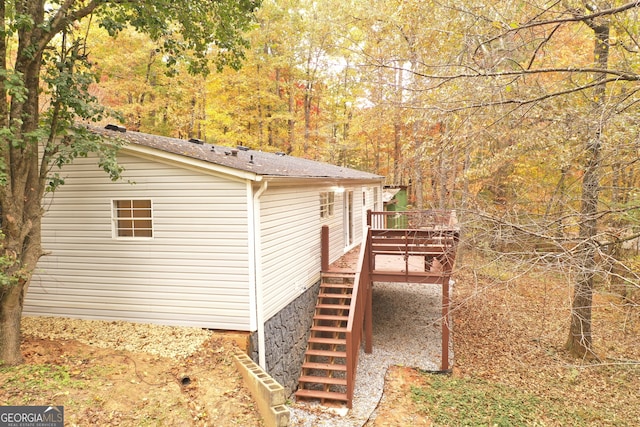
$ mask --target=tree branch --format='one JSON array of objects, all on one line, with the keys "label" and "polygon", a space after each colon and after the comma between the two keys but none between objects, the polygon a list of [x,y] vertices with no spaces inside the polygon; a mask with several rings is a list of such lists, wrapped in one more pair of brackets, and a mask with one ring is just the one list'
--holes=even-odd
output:
[{"label": "tree branch", "polygon": [[[410,70],[406,68],[382,64],[377,67],[395,70],[400,70],[408,72],[418,77],[430,79],[447,80],[451,80],[482,77],[489,78],[512,77],[516,76],[542,74],[557,73],[607,74],[617,76],[616,80],[633,81],[640,81],[640,74],[633,73],[626,71],[611,69],[606,69],[591,67],[567,67],[551,68],[529,69],[522,69],[510,71],[488,72],[475,71],[472,73],[463,73],[446,75],[430,74]],[[426,67],[431,68],[436,67],[421,63]],[[452,68],[456,66],[445,66],[448,68]],[[469,67],[464,67],[467,68],[474,70]],[[457,67],[462,69],[462,66]]]},{"label": "tree branch", "polygon": [[556,32],[561,26],[561,25],[557,24],[553,29],[549,35],[538,45],[534,51],[531,56],[531,58],[526,68],[526,70],[530,70],[541,48],[548,43]]},{"label": "tree branch", "polygon": [[70,9],[77,0],[66,0],[60,6],[53,17],[49,20],[49,29],[46,36],[41,39],[38,45],[38,49],[41,51],[45,49],[48,44],[55,35],[61,32],[68,23],[82,19],[92,13],[97,7],[106,3],[105,1],[97,0],[92,0],[85,6],[70,12]]},{"label": "tree branch", "polygon": [[514,28],[510,28],[501,34],[493,37],[483,43],[490,43],[503,37],[508,34],[520,31],[520,30],[550,25],[556,25],[566,23],[571,23],[591,21],[599,17],[614,15],[640,6],[640,0],[636,0],[625,4],[618,7],[614,7],[606,9],[586,15],[581,15],[575,14],[571,17],[537,21],[532,21]]}]

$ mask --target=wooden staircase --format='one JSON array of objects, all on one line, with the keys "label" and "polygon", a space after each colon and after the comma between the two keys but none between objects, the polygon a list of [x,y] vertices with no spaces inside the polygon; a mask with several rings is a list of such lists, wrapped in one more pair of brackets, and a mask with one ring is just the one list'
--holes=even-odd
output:
[{"label": "wooden staircase", "polygon": [[299,387],[295,394],[297,399],[319,399],[322,404],[329,402],[348,402],[347,393],[347,369],[346,334],[355,276],[355,273],[323,273],[312,325],[301,373],[299,380]]}]

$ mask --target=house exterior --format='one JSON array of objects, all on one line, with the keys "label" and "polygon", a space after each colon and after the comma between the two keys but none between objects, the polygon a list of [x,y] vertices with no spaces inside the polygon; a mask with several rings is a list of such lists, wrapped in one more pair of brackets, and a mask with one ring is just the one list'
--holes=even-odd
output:
[{"label": "house exterior", "polygon": [[320,280],[320,228],[326,224],[330,230],[330,260],[336,260],[361,240],[367,210],[382,208],[382,176],[275,153],[209,145],[197,140],[183,140],[143,134],[115,127],[93,130],[107,137],[125,141],[118,160],[125,169],[122,180],[114,182],[98,167],[96,157],[81,158],[61,170],[66,183],[45,199],[46,214],[43,219],[43,245],[46,255],[41,258],[25,300],[24,315],[55,316],[154,323],[251,332],[255,359],[280,382],[290,382],[285,371],[297,372],[293,348],[303,346]]}]

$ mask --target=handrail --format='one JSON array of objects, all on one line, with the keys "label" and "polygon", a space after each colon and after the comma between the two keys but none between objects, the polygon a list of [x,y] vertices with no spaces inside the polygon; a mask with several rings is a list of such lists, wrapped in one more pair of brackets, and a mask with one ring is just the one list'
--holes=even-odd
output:
[{"label": "handrail", "polygon": [[446,229],[459,227],[455,210],[432,209],[434,210],[408,211],[378,211],[374,212],[370,211],[367,212],[367,224],[374,229],[421,229],[430,228],[437,229],[444,228]]},{"label": "handrail", "polygon": [[[371,316],[371,297],[372,285],[370,277],[370,260],[371,230],[368,226],[364,233],[363,240],[360,249],[350,308],[346,334],[347,402],[348,407],[351,409],[354,393],[360,346],[362,341],[365,319],[365,315]],[[366,336],[365,351],[370,354],[371,350],[371,328],[369,324],[366,327]]]}]

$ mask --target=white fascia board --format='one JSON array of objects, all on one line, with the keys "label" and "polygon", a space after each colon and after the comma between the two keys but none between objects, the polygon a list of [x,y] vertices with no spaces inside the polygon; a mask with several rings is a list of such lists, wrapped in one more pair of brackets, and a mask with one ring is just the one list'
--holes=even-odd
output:
[{"label": "white fascia board", "polygon": [[254,181],[258,182],[262,181],[263,176],[255,173],[228,167],[164,151],[148,147],[131,144],[127,144],[119,148],[122,152],[147,159],[174,165],[193,170],[240,181]]},{"label": "white fascia board", "polygon": [[350,187],[360,185],[370,186],[375,185],[382,185],[384,181],[384,177],[372,179],[350,179],[346,178],[316,177],[311,177],[307,178],[301,177],[275,177],[266,175],[261,177],[263,181],[268,181],[270,186],[280,186],[284,185],[289,186],[306,186],[310,185],[325,186],[339,186]]}]

